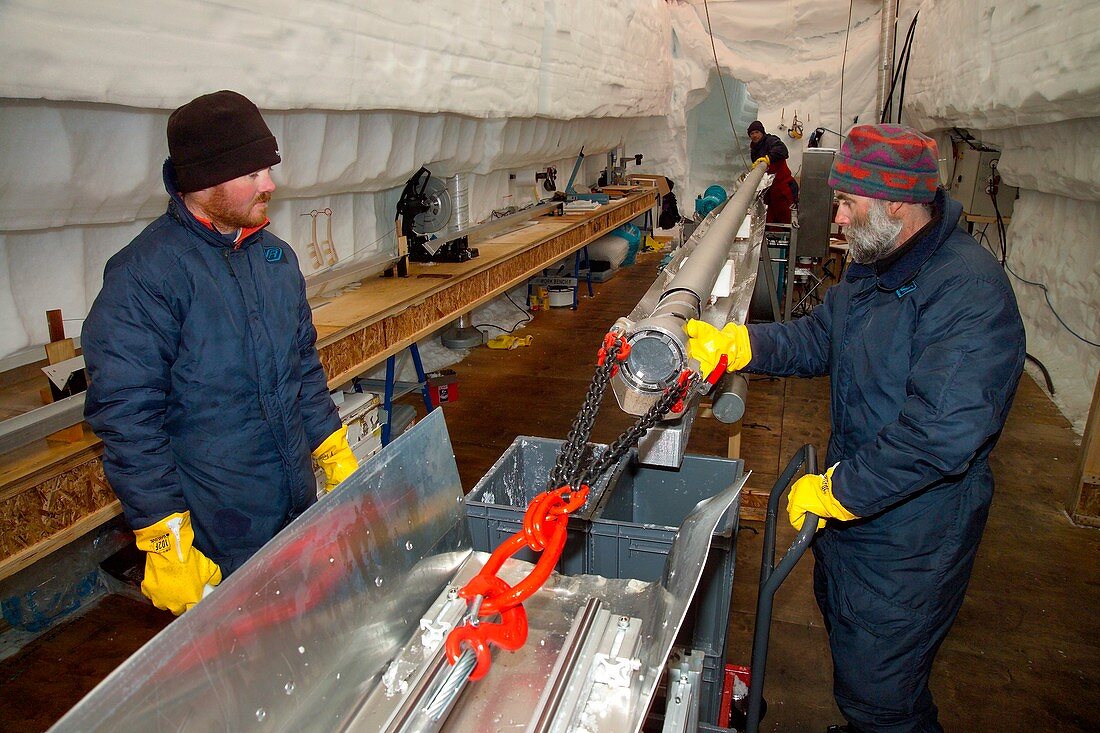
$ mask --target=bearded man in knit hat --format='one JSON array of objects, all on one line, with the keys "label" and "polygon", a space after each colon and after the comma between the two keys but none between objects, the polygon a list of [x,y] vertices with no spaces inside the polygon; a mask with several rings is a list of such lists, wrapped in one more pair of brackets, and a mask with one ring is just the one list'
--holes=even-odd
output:
[{"label": "bearded man in knit hat", "polygon": [[104,470],[147,559],[142,590],[157,607],[182,614],[316,500],[317,486],[312,463],[315,459],[325,472],[329,491],[358,467],[329,391],[315,346],[316,336],[297,259],[291,247],[267,231],[267,206],[273,192],[272,167],[281,161],[276,141],[255,104],[236,92],[222,91],[197,97],[171,114],[167,128],[169,156],[162,169],[169,200],[167,211],[106,263],[102,288],[83,326],[82,343],[89,379],[84,417],[104,443]]},{"label": "bearded man in knit hat", "polygon": [[1022,371],[1025,354],[1024,332],[1013,291],[998,261],[958,226],[962,207],[940,188],[935,141],[905,126],[884,124],[853,127],[836,156],[829,180],[840,203],[835,220],[846,234],[855,264],[810,315],[788,323],[713,326],[696,320],[686,324],[690,352],[708,375],[724,354],[732,369],[783,376],[831,376],[831,430],[825,474],[802,476],[787,497],[790,522],[800,530],[808,513],[816,517],[814,590],[827,627],[834,666],[834,697],[848,724],[830,730],[900,733],[942,731],[928,683],[933,660],[961,606],[994,491],[989,456],[1001,432]]}]

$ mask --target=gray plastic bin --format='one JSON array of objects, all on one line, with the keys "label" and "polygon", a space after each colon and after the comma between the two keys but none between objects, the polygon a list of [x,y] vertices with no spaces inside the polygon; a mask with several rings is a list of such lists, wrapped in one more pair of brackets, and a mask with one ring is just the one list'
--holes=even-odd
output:
[{"label": "gray plastic bin", "polygon": [[[588,572],[606,577],[654,581],[662,578],[667,558],[678,527],[699,502],[720,492],[739,479],[743,472],[743,461],[687,454],[678,470],[638,465],[633,451],[614,485],[604,494],[602,503],[593,517],[589,542]],[[716,531],[699,586],[679,638],[684,646],[700,650],[724,664],[735,556],[735,541],[739,502],[735,502]]]},{"label": "gray plastic bin", "polygon": [[[678,470],[638,466],[634,449],[593,486],[586,505],[570,517],[566,545],[556,571],[565,575],[587,574],[652,581],[661,579],[677,528],[698,503],[722,491],[743,475],[743,461],[688,455]],[[521,528],[527,503],[545,488],[562,441],[520,435],[466,497],[468,520],[475,550],[490,552]],[[705,655],[700,720],[713,723],[719,712],[735,555],[735,536],[740,501],[734,503],[715,533],[700,584],[677,640],[678,645],[703,651]],[[524,549],[514,557],[534,563],[538,556]],[[590,443],[590,450],[604,450],[607,446]]]},{"label": "gray plastic bin", "polygon": [[[475,550],[490,552],[522,528],[522,520],[529,501],[546,489],[548,480],[563,441],[519,435],[466,497],[467,513]],[[556,569],[564,575],[579,575],[588,573],[586,543],[591,517],[609,483],[615,480],[625,460],[610,468],[591,489],[586,505],[570,516],[565,547]],[[537,562],[538,555],[526,549],[514,554],[515,558],[529,562]],[[588,444],[588,452],[607,450],[604,444]]]}]

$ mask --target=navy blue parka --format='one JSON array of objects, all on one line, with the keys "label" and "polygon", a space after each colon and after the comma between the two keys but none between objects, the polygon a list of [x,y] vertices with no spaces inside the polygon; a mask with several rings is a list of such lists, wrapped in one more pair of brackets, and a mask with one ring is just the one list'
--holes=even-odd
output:
[{"label": "navy blue parka", "polygon": [[164,162],[164,181],[171,198],[166,212],[106,263],[102,288],[83,326],[82,341],[89,379],[84,417],[104,443],[104,470],[132,528],[148,527],[172,513],[191,510],[196,546],[229,574],[317,499],[311,452],[341,426],[315,347],[316,336],[296,255],[289,245],[262,228],[236,243],[196,219],[186,208],[176,188],[171,161]]},{"label": "navy blue parka", "polygon": [[939,730],[926,681],[933,657],[960,607],[992,498],[993,479],[987,459],[1004,425],[1025,358],[1024,331],[1013,291],[998,261],[958,226],[962,207],[939,189],[934,204],[939,221],[883,272],[855,263],[812,314],[789,323],[748,326],[752,357],[746,371],[788,376],[831,375],[831,434],[825,468],[837,464],[832,479],[836,499],[861,520],[829,523],[815,540],[815,588],[833,644],[836,698],[848,720],[869,730]]}]

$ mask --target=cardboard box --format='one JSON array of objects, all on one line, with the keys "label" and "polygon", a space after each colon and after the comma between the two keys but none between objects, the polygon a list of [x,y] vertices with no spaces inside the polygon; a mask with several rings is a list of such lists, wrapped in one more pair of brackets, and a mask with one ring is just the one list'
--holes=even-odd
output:
[{"label": "cardboard box", "polygon": [[658,192],[661,196],[667,195],[670,191],[666,177],[662,175],[648,174],[631,174],[627,176],[627,182],[638,185],[657,188]]},{"label": "cardboard box", "polygon": [[429,390],[433,407],[450,402],[457,401],[459,395],[458,390],[458,381],[457,374],[452,370],[447,369],[436,372],[427,374]]}]

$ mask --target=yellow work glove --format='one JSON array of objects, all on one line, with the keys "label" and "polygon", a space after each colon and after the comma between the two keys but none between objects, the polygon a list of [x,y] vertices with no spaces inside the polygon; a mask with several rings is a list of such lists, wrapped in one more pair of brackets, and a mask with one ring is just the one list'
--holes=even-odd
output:
[{"label": "yellow work glove", "polygon": [[510,350],[522,347],[530,346],[532,341],[532,336],[517,336],[502,334],[487,341],[486,344],[489,349]]},{"label": "yellow work glove", "polygon": [[819,517],[817,530],[825,527],[825,518],[830,518],[848,521],[858,518],[839,503],[833,495],[831,479],[835,465],[824,474],[807,474],[794,483],[788,495],[788,513],[790,522],[797,531],[802,529],[807,511]]},{"label": "yellow work glove", "polygon": [[727,371],[737,371],[745,367],[751,360],[751,352],[747,328],[740,324],[728,323],[720,331],[704,321],[690,319],[685,326],[685,331],[689,338],[688,345],[689,356],[699,361],[702,378],[709,377],[718,364],[722,356],[726,355],[728,362]]},{"label": "yellow work glove", "polygon": [[221,568],[193,546],[194,536],[189,511],[175,513],[148,527],[134,531],[138,549],[146,552],[145,576],[141,586],[142,593],[148,597],[156,607],[180,615],[200,601],[206,593],[222,581]]},{"label": "yellow work glove", "polygon": [[770,157],[767,155],[763,155],[755,160],[752,167],[755,168],[758,164],[762,164],[766,167],[770,165]]},{"label": "yellow work glove", "polygon": [[313,452],[312,456],[325,473],[326,478],[325,491],[330,492],[359,468],[358,460],[352,452],[347,439],[347,427],[343,426],[333,433]]}]

